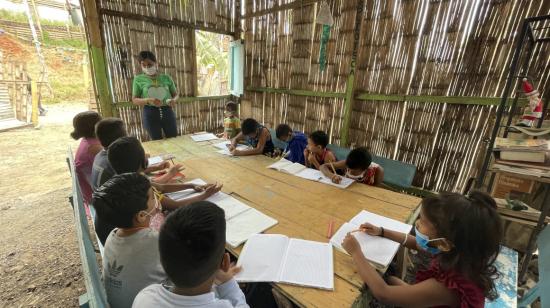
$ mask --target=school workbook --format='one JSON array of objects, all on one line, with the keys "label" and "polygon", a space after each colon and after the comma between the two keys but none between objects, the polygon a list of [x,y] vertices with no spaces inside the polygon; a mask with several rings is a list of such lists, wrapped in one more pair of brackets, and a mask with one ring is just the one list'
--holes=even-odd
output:
[{"label": "school workbook", "polygon": [[[361,224],[365,223],[369,223],[378,227],[382,227],[387,230],[391,230],[408,234],[411,230],[412,226],[387,217],[382,216],[363,210],[348,222],[344,223],[331,239],[330,242],[334,247],[346,253],[341,244],[348,233],[359,229]],[[361,250],[366,258],[373,263],[378,268],[385,268],[391,263],[401,244],[385,238],[377,236],[372,236],[360,231],[352,233],[361,245]]]},{"label": "school workbook", "polygon": [[267,168],[290,174],[301,178],[326,184],[344,189],[348,187],[355,181],[345,177],[341,177],[340,183],[333,183],[331,179],[325,176],[321,171],[314,169],[305,167],[304,165],[298,163],[294,163],[284,158],[273,164],[268,166]]},{"label": "school workbook", "polygon": [[[226,241],[229,246],[235,248],[246,242],[250,236],[263,232],[277,224],[278,221],[267,215],[249,206],[237,199],[223,192],[219,192],[206,199],[224,210],[226,222]],[[192,189],[187,189],[181,191],[165,194],[169,197],[176,201],[190,198],[200,193]],[[207,183],[201,179],[196,179],[186,183],[189,184],[204,185]]]},{"label": "school workbook", "polygon": [[243,249],[239,257],[237,265],[243,268],[235,277],[238,282],[272,282],[283,283],[329,290],[334,290],[333,252],[331,244],[292,238],[277,234],[258,234],[250,237]]}]

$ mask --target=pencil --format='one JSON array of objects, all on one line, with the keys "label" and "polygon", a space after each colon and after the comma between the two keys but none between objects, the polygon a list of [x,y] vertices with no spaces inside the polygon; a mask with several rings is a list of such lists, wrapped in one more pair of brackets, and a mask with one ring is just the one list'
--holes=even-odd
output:
[{"label": "pencil", "polygon": [[360,232],[364,232],[367,230],[364,228],[359,228],[361,229],[357,229],[350,232],[351,233]]},{"label": "pencil", "polygon": [[327,234],[327,238],[329,238],[329,240],[332,236],[334,224],[334,220],[330,220],[328,226]]},{"label": "pencil", "polygon": [[337,174],[333,165],[331,161],[330,164],[332,170],[334,174]]}]

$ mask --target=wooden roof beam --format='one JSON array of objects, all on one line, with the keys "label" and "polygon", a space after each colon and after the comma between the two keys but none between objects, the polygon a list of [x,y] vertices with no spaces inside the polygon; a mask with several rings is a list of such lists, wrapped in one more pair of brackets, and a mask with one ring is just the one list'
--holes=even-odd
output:
[{"label": "wooden roof beam", "polygon": [[293,9],[315,4],[316,3],[321,1],[323,0],[299,0],[286,4],[273,6],[272,8],[259,11],[241,16],[241,19],[247,19],[251,18],[265,15],[285,10]]}]

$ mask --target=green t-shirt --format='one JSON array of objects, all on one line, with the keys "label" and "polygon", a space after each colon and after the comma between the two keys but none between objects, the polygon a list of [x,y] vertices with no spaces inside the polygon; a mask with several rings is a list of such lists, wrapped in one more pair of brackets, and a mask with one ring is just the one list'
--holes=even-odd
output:
[{"label": "green t-shirt", "polygon": [[238,117],[234,116],[233,118],[228,117],[224,118],[224,131],[227,135],[227,137],[231,139],[235,137],[239,132],[241,127],[240,119]]},{"label": "green t-shirt", "polygon": [[156,98],[162,101],[164,105],[168,99],[172,98],[172,93],[176,93],[176,88],[174,83],[170,76],[165,74],[160,74],[154,77],[151,77],[145,74],[140,74],[134,77],[133,82],[132,93],[133,97],[146,98]]}]

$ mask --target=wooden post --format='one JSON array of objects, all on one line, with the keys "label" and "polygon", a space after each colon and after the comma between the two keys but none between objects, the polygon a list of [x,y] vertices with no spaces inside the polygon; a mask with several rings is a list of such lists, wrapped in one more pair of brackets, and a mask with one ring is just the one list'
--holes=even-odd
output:
[{"label": "wooden post", "polygon": [[111,117],[113,114],[113,102],[111,90],[108,80],[107,70],[104,49],[103,50],[104,44],[101,33],[100,21],[95,0],[83,0],[81,2],[84,20],[84,23],[87,34],[89,51],[89,56],[91,64],[95,94],[95,98],[99,101],[98,108],[103,117]]},{"label": "wooden post", "polygon": [[36,80],[33,79],[31,82],[31,89],[32,105],[32,109],[31,120],[35,128],[38,124],[39,115],[38,104],[38,89]]},{"label": "wooden post", "polygon": [[358,0],[357,5],[357,9],[354,32],[354,40],[352,53],[350,67],[350,72],[347,79],[345,96],[344,107],[344,115],[343,124],[340,136],[341,136],[340,145],[344,147],[348,146],[349,140],[349,133],[351,122],[351,118],[354,95],[355,85],[355,72],[356,62],[359,44],[360,33],[361,31],[362,15],[364,7],[364,0]]},{"label": "wooden post", "polygon": [[44,41],[44,33],[42,28],[41,25],[40,17],[34,0],[31,0],[31,2],[35,16],[37,25],[41,36],[42,41]]},{"label": "wooden post", "polygon": [[88,61],[85,55],[83,57],[82,64],[83,78],[84,82],[84,86],[87,90],[89,87],[89,78],[88,73],[89,75],[89,70]]}]

